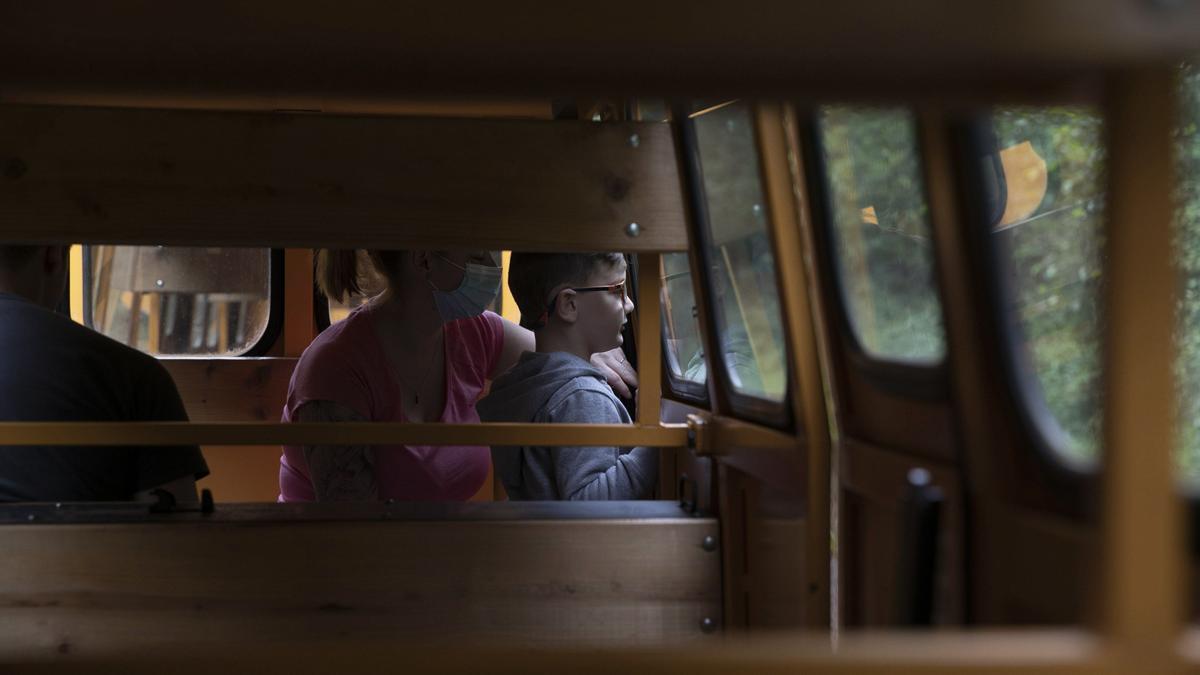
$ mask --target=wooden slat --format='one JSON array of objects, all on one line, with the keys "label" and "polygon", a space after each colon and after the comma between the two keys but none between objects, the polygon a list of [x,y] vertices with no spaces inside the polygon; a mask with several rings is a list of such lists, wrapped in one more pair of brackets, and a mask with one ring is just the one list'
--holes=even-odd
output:
[{"label": "wooden slat", "polygon": [[393,444],[430,445],[510,445],[589,446],[593,445],[681,447],[686,445],[687,425],[566,424],[504,423],[474,424],[352,422],[340,423],[225,423],[147,422],[0,422],[0,445],[158,446],[188,444],[213,445]]},{"label": "wooden slat", "polygon": [[[0,218],[4,241],[227,246],[508,249],[529,250],[686,250],[687,242],[673,140],[668,125],[636,122],[605,123],[504,120],[465,120],[29,106],[0,106]],[[639,236],[625,234],[630,222],[639,224]]]},{"label": "wooden slat", "polygon": [[866,0],[826,3],[751,1],[743,3],[617,0],[600,12],[584,12],[572,4],[549,7],[530,1],[495,3],[478,0],[442,6],[402,3],[354,2],[330,4],[261,0],[251,12],[233,0],[216,0],[195,6],[120,0],[99,5],[74,0],[7,4],[0,19],[0,61],[6,65],[0,88],[9,97],[51,92],[96,92],[269,93],[278,100],[288,94],[355,99],[447,94],[470,95],[652,94],[817,91],[863,96],[952,87],[984,89],[1023,81],[1026,88],[1099,64],[1177,60],[1200,44],[1200,6],[1193,2],[1130,0],[1018,0],[960,3],[914,0],[900,4]]},{"label": "wooden slat", "polygon": [[76,524],[157,523],[301,523],[343,521],[418,521],[457,522],[643,520],[666,521],[692,517],[677,502],[662,500],[592,501],[511,501],[491,503],[469,502],[411,502],[399,501],[343,502],[229,503],[218,498],[215,510],[204,514],[198,508],[153,514],[145,502],[52,502],[0,504],[0,524]]},{"label": "wooden slat", "polygon": [[[484,672],[502,674],[548,673],[651,673],[693,675],[740,673],[791,675],[798,673],[832,673],[848,675],[891,675],[897,673],[1081,673],[1122,673],[1137,665],[1111,658],[1091,635],[1069,630],[1037,631],[1008,630],[958,634],[879,633],[846,637],[836,652],[830,649],[827,636],[787,633],[766,637],[728,639],[718,642],[669,646],[632,646],[605,648],[582,646],[534,650],[506,645],[433,645],[346,636],[337,642],[323,641],[274,643],[257,641],[207,650],[203,646],[162,648],[145,646],[129,653],[89,658],[57,654],[11,662],[23,673],[71,673],[85,671],[158,675],[165,671],[203,675],[226,671],[313,673],[343,672],[351,661],[357,673],[396,672],[397,664],[426,673],[448,674]],[[1166,653],[1152,663],[1159,673],[1188,672],[1177,656]]]},{"label": "wooden slat", "polygon": [[647,394],[638,396],[638,421],[643,424],[656,423],[660,420],[661,410],[662,370],[661,299],[662,288],[661,279],[661,256],[652,254],[642,254],[638,259],[639,270],[637,308],[638,369],[639,390]]},{"label": "wooden slat", "polygon": [[1110,74],[1106,111],[1108,162],[1107,222],[1105,243],[1104,438],[1104,481],[1105,489],[1103,558],[1105,562],[1104,627],[1112,639],[1148,654],[1170,648],[1181,625],[1184,592],[1182,510],[1174,476],[1174,337],[1177,289],[1180,282],[1172,262],[1174,172],[1175,68],[1144,69]]},{"label": "wooden slat", "polygon": [[0,662],[37,655],[86,659],[181,646],[219,651],[246,639],[258,644],[324,642],[343,638],[452,644],[482,640],[527,646],[589,643],[627,646],[678,640],[716,639],[701,632],[701,620],[719,610],[719,555],[703,550],[702,539],[718,531],[712,518],[600,520],[450,520],[339,522],[187,522],[167,524],[13,525],[0,527],[5,552],[0,570]]}]

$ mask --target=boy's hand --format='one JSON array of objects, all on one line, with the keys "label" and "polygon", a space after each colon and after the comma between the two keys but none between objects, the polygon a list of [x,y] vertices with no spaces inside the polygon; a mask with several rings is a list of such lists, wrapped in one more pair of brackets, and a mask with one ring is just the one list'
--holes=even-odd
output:
[{"label": "boy's hand", "polygon": [[626,398],[632,398],[634,389],[639,385],[636,372],[627,361],[621,349],[617,348],[607,352],[593,354],[591,358],[591,364],[603,372],[608,383],[617,395]]}]

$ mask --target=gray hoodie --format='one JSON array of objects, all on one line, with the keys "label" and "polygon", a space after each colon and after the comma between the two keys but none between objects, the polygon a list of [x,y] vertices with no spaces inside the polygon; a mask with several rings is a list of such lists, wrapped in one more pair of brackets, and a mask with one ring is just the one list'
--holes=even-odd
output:
[{"label": "gray hoodie", "polygon": [[[539,446],[496,446],[492,452],[496,473],[501,479],[511,500],[625,500],[649,497],[656,481],[658,456],[654,449],[642,447],[628,449],[600,446],[554,447]],[[631,424],[631,418],[606,381],[601,372],[579,357],[563,352],[536,353],[526,351],[512,369],[494,381],[489,394],[476,405],[481,419],[487,422],[535,422],[552,423]]]}]

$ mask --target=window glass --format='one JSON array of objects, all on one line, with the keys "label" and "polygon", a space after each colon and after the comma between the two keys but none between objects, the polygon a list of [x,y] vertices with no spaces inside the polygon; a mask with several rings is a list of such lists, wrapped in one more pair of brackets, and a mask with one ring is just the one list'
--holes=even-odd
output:
[{"label": "window glass", "polygon": [[1181,119],[1177,132],[1178,183],[1176,244],[1177,258],[1182,287],[1177,322],[1177,347],[1176,378],[1179,388],[1178,398],[1180,409],[1177,418],[1179,432],[1177,458],[1179,470],[1184,479],[1193,483],[1200,482],[1200,129],[1200,71],[1195,64],[1188,64],[1181,69],[1180,112]]},{"label": "window glass", "polygon": [[667,253],[662,256],[662,287],[663,301],[662,310],[667,362],[672,375],[678,379],[700,384],[706,383],[706,371],[692,277],[687,253]]},{"label": "window glass", "polygon": [[1101,430],[1100,344],[1102,324],[1100,288],[1102,265],[1105,163],[1101,118],[1094,110],[1082,108],[998,109],[992,118],[1006,198],[991,235],[1001,254],[1006,307],[1019,336],[1016,355],[1019,377],[1035,385],[1045,407],[1033,403],[1051,414],[1054,422],[1043,426],[1051,445],[1076,462],[1086,464],[1095,461]]},{"label": "window glass", "polygon": [[82,296],[80,322],[112,338],[156,356],[187,355],[222,356],[243,354],[259,342],[266,330],[270,311],[270,249],[142,246],[84,246],[81,252],[81,283],[77,287]]},{"label": "window glass", "polygon": [[747,106],[737,103],[712,107],[692,115],[707,207],[708,258],[713,267],[710,274],[714,311],[724,366],[737,393],[777,402],[783,400],[786,392],[786,362],[775,273],[759,171],[752,118]]},{"label": "window glass", "polygon": [[934,255],[913,119],[906,110],[827,107],[820,112],[820,138],[829,194],[831,227],[848,319],[861,347],[872,356],[886,360],[933,364],[943,359],[945,348],[941,312],[934,279]]}]

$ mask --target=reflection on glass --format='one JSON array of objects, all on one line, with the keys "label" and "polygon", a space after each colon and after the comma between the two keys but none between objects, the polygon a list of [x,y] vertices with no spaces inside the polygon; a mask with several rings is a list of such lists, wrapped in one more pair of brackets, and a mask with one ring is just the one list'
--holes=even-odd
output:
[{"label": "reflection on glass", "polygon": [[160,246],[85,246],[82,254],[83,287],[82,323],[114,339],[154,355],[190,355],[225,356],[245,353],[259,341],[267,326],[270,308],[270,249],[164,247]]},{"label": "reflection on glass", "polygon": [[992,234],[1003,259],[1008,261],[1004,282],[1008,292],[1008,309],[1022,341],[1018,348],[1019,376],[1036,381],[1045,405],[1060,428],[1051,430],[1051,445],[1066,453],[1068,458],[1084,464],[1095,461],[1101,431],[1100,332],[1102,328],[1099,293],[1102,267],[1104,199],[1104,153],[1101,118],[1093,110],[1078,108],[996,110],[993,121],[1007,196],[1004,211]]},{"label": "reflection on glass", "polygon": [[880,359],[920,363],[937,363],[945,354],[941,311],[933,276],[933,249],[912,116],[904,110],[827,107],[820,114],[820,137],[830,197],[831,217],[839,271],[850,323],[863,350]]},{"label": "reflection on glass", "polygon": [[662,308],[667,362],[672,374],[677,378],[701,384],[706,382],[706,371],[698,315],[687,253],[667,253],[662,256],[662,287],[663,301]]},{"label": "reflection on glass", "polygon": [[773,255],[771,250],[752,121],[748,107],[740,104],[711,107],[693,117],[707,206],[710,249],[707,254],[715,269],[711,271],[716,321],[724,366],[737,393],[774,401],[782,401],[786,392],[786,364]]}]

